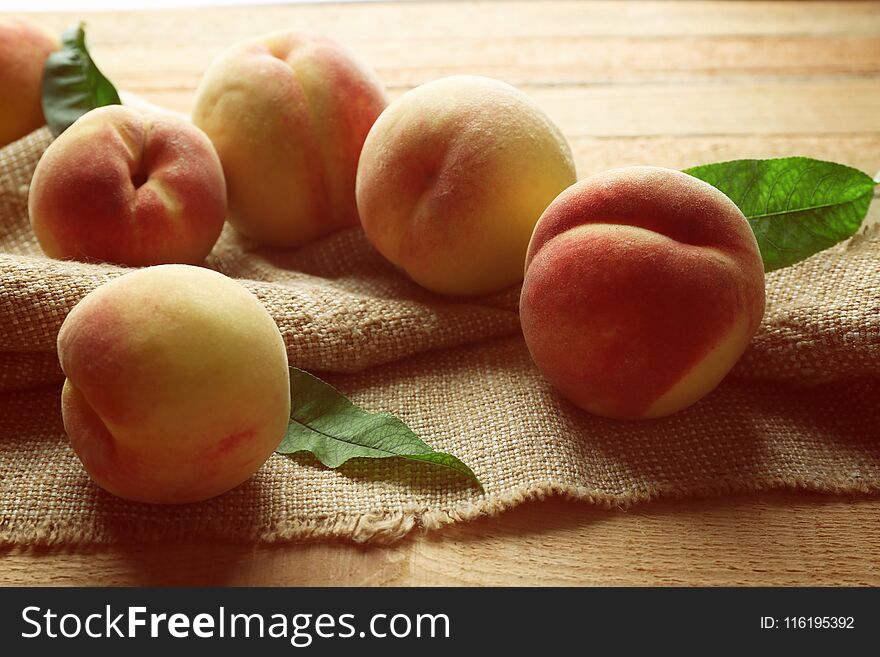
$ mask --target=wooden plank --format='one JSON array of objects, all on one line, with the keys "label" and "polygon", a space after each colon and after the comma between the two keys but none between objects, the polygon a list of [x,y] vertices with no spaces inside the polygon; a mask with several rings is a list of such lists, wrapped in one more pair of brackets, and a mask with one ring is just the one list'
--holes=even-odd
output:
[{"label": "wooden plank", "polygon": [[47,585],[56,586],[164,586],[183,585],[202,586],[269,585],[292,586],[323,585],[356,586],[380,585],[405,581],[408,565],[408,553],[405,547],[365,549],[346,544],[306,544],[294,546],[260,546],[241,543],[204,542],[154,544],[125,544],[108,547],[79,547],[75,549],[13,549],[0,556],[0,584],[19,586]]},{"label": "wooden plank", "polygon": [[831,80],[778,83],[750,82],[632,85],[537,89],[525,88],[559,125],[568,138],[585,136],[723,135],[836,134],[880,132],[880,83],[876,80]]},{"label": "wooden plank", "polygon": [[608,168],[644,164],[680,169],[700,164],[734,159],[779,157],[799,155],[840,162],[862,170],[871,175],[880,171],[880,133],[831,135],[813,134],[785,135],[719,135],[632,137],[577,137],[570,140],[580,178]]},{"label": "wooden plank", "polygon": [[877,502],[788,492],[707,500],[665,501],[638,506],[628,511],[609,511],[586,504],[556,500],[528,504],[501,515],[419,536],[392,547],[367,547],[330,543],[273,546],[200,542],[65,549],[11,549],[0,557],[0,584],[9,585],[453,585],[820,585],[825,584],[880,585],[880,527]]},{"label": "wooden plank", "polygon": [[416,543],[409,584],[546,585],[817,585],[828,584],[877,585],[880,581],[880,531],[876,502],[858,503],[819,496],[787,493],[747,498],[696,501],[684,506],[674,500],[637,507],[628,513],[587,510],[560,503],[533,505],[514,515],[468,528],[454,527],[431,540]]},{"label": "wooden plank", "polygon": [[[776,83],[733,82],[725,84],[703,83],[696,84],[604,85],[572,87],[522,87],[557,123],[569,139],[584,137],[619,137],[725,135],[778,135],[880,133],[880,81],[858,80]],[[126,87],[150,101],[178,111],[188,112],[193,100],[193,89],[170,89],[162,82],[153,87]]]},{"label": "wooden plank", "polygon": [[[286,28],[323,31],[343,39],[370,36],[378,40],[404,35],[417,42],[425,38],[445,40],[451,35],[476,40],[495,38],[597,36],[662,36],[688,39],[694,36],[777,35],[880,36],[880,2],[809,2],[716,2],[686,1],[655,2],[610,0],[583,2],[432,2],[301,5],[283,7],[194,9],[156,12],[93,12],[88,14],[91,31],[101,35],[101,43],[126,43],[132,38],[159,45],[184,44],[205,47],[228,44],[231,35],[256,34]],[[45,21],[59,28],[76,21],[83,15],[75,12],[41,14]]]},{"label": "wooden plank", "polygon": [[[880,75],[880,37],[815,38],[811,37],[693,37],[689,39],[597,37],[535,38],[474,40],[456,37],[444,40],[412,40],[403,36],[380,40],[355,37],[345,43],[373,67],[390,89],[405,89],[446,75],[473,74],[495,77],[517,85],[568,85],[669,80],[690,81],[747,78]],[[131,88],[169,87],[194,88],[219,49],[175,44],[158,49],[141,41],[125,44],[106,44],[99,41],[101,34],[90,26],[92,53],[107,74],[119,84]],[[228,45],[237,41],[244,35],[230,35]]]}]

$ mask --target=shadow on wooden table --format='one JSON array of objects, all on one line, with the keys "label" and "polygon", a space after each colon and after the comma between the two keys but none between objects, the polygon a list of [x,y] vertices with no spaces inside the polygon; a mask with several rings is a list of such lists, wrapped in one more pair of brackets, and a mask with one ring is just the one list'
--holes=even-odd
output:
[{"label": "shadow on wooden table", "polygon": [[694,500],[662,500],[625,510],[610,510],[561,499],[527,503],[510,512],[426,534],[417,532],[395,545],[366,547],[342,542],[251,544],[206,541],[141,544],[96,545],[73,548],[51,547],[5,547],[0,554],[0,583],[9,585],[274,586],[518,585],[789,584],[880,584],[880,527],[867,519],[877,512],[876,498],[832,496],[794,491]]}]

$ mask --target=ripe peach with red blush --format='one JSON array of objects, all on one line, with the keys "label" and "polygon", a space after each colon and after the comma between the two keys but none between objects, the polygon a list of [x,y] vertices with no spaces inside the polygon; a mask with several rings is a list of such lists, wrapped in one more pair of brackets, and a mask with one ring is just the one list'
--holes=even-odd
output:
[{"label": "ripe peach with red blush", "polygon": [[61,46],[58,36],[45,27],[24,17],[0,17],[0,100],[0,147],[21,138],[45,124],[41,101],[41,87],[45,63],[48,56]]},{"label": "ripe peach with red blush", "polygon": [[238,283],[214,271],[185,265],[161,265],[128,273],[90,292],[67,316],[58,335],[58,353],[67,378],[61,399],[64,425],[73,448],[93,480],[104,489],[130,500],[158,503],[194,502],[221,494],[247,480],[277,448],[288,425],[290,410],[289,375],[285,345],[274,321],[255,296]]},{"label": "ripe peach with red blush", "polygon": [[530,241],[520,305],[522,327],[530,353],[541,372],[562,394],[578,406],[600,416],[629,419],[662,417],[689,406],[711,391],[733,367],[761,322],[764,308],[764,270],[754,234],[742,213],[723,193],[704,182],[680,172],[654,167],[632,167],[606,171],[575,184],[558,197],[543,214]]},{"label": "ripe peach with red blush", "polygon": [[31,225],[45,254],[55,258],[100,261],[136,266],[170,263],[197,264],[203,261],[218,238],[225,219],[226,191],[221,164],[208,138],[186,120],[169,114],[151,113],[117,105],[92,110],[78,119],[47,148],[36,167],[29,191],[29,210]]},{"label": "ripe peach with red blush", "polygon": [[282,31],[243,41],[222,52],[205,73],[197,91],[192,121],[209,135],[222,161],[229,190],[229,222],[242,234],[262,244],[279,247],[296,247],[358,223],[354,192],[357,163],[366,134],[387,103],[384,87],[374,72],[351,51],[327,37]]},{"label": "ripe peach with red blush", "polygon": [[520,282],[529,237],[543,210],[559,193],[577,179],[570,147],[557,127],[526,94],[501,81],[479,76],[453,76],[424,84],[399,97],[380,116],[367,137],[358,167],[357,186],[358,211],[367,236],[376,249],[424,288],[450,296],[476,296],[495,292]]}]

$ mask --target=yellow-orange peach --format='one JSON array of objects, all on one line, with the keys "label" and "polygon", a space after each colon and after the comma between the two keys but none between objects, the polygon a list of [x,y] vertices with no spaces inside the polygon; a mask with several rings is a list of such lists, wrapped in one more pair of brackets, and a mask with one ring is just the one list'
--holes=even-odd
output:
[{"label": "yellow-orange peach", "polygon": [[41,86],[45,62],[49,54],[60,47],[60,39],[46,27],[21,17],[0,17],[0,146],[17,140],[45,124],[41,102]]},{"label": "yellow-orange peach", "polygon": [[192,120],[210,136],[223,164],[229,191],[229,222],[243,235],[268,246],[297,247],[357,222],[354,189],[357,162],[366,133],[387,102],[383,86],[375,74],[351,52],[329,38],[286,31],[244,41],[224,51],[208,68],[198,88]]},{"label": "yellow-orange peach", "polygon": [[764,272],[756,241],[746,219],[733,202],[713,186],[680,172],[655,167],[632,167],[608,171],[579,182],[560,195],[542,215],[530,243],[520,304],[522,328],[530,353],[541,372],[564,396],[586,411],[611,418],[632,419],[663,417],[692,404],[714,389],[739,358],[762,319],[764,304]]},{"label": "yellow-orange peach", "polygon": [[393,102],[375,123],[366,140],[358,168],[357,199],[361,222],[370,241],[388,260],[405,271],[416,282],[432,291],[453,296],[473,296],[494,292],[521,281],[522,265],[531,233],[544,208],[577,178],[570,148],[558,128],[524,93],[498,80],[476,76],[452,76],[417,87]]},{"label": "yellow-orange peach", "polygon": [[124,265],[139,266],[167,263],[199,264],[207,256],[220,234],[225,217],[226,193],[221,164],[207,136],[187,121],[169,114],[156,114],[116,105],[94,109],[81,117],[47,148],[37,165],[29,193],[30,222],[45,253],[53,258],[111,262]]},{"label": "yellow-orange peach", "polygon": [[285,346],[275,322],[256,298],[241,285],[217,272],[187,265],[162,265],[132,272],[92,290],[67,316],[58,335],[58,353],[66,378],[62,396],[63,421],[72,446],[92,479],[101,487],[123,498],[152,503],[191,503],[221,494],[248,479],[278,447],[289,421],[289,376]]}]

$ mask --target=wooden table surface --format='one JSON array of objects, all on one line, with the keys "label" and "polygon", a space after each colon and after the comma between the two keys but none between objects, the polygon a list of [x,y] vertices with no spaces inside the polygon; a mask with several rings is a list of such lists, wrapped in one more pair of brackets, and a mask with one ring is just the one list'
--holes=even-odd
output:
[{"label": "wooden table surface", "polygon": [[[124,13],[54,13],[35,16],[58,29],[84,17],[94,58],[116,85],[169,108],[188,112],[202,70],[222,48],[242,38],[286,27],[327,33],[347,43],[375,67],[395,97],[414,85],[448,74],[471,73],[495,76],[522,87],[555,119],[571,141],[581,177],[612,166],[651,164],[676,168],[723,159],[799,154],[845,162],[872,174],[880,168],[880,2],[424,2],[271,7]],[[459,584],[595,585],[599,584],[880,585],[880,499],[838,497],[783,491],[706,500],[665,500],[622,511],[559,500],[531,503],[500,516],[415,536],[394,546],[368,548],[340,543],[268,545],[185,543],[57,549],[10,548],[0,552],[0,584],[432,585]]]}]

